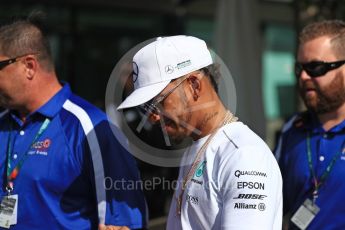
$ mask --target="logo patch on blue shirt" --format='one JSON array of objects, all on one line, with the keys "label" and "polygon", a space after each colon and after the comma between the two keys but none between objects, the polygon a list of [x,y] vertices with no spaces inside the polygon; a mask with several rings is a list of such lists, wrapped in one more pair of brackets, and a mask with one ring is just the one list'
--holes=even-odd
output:
[{"label": "logo patch on blue shirt", "polygon": [[46,138],[46,139],[42,141],[38,141],[32,144],[31,148],[34,150],[29,151],[28,154],[33,155],[35,154],[47,156],[48,154],[48,150],[51,144],[51,140],[48,138]]}]

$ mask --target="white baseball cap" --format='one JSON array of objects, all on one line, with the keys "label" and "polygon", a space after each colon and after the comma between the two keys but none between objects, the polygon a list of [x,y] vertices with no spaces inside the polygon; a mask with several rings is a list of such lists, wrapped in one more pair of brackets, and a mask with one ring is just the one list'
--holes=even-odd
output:
[{"label": "white baseball cap", "polygon": [[180,36],[160,37],[153,42],[140,49],[133,57],[133,77],[134,91],[119,105],[117,110],[137,106],[150,100],[160,93],[169,84],[171,80],[181,77],[189,73],[207,66],[213,63],[211,55],[206,44],[203,40],[191,36],[179,35]]}]

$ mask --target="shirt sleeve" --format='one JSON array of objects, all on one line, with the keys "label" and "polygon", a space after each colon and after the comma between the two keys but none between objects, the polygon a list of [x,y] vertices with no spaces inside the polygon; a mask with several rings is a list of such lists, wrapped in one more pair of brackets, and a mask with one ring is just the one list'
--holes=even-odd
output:
[{"label": "shirt sleeve", "polygon": [[223,204],[221,216],[221,223],[222,229],[240,230],[241,229],[281,229],[282,213],[282,180],[278,165],[272,154],[269,150],[252,147],[243,147],[228,155],[220,162],[219,171],[219,176],[220,190]]},{"label": "shirt sleeve", "polygon": [[[135,160],[131,154],[126,150],[114,135],[107,121],[103,121],[95,127],[95,129],[101,153],[102,164],[92,159],[93,168],[94,184],[97,195],[98,211],[100,216],[104,215],[104,221],[106,225],[127,226],[131,229],[145,228],[147,221],[147,207],[143,192],[143,186]],[[94,149],[91,145],[90,148],[91,154]],[[113,129],[117,129],[117,127],[112,127]],[[102,175],[103,172],[103,178],[98,175]],[[100,184],[98,180],[102,180]]]},{"label": "shirt sleeve", "polygon": [[287,145],[286,140],[291,140],[295,137],[290,135],[290,130],[293,126],[293,122],[296,120],[297,116],[293,116],[287,123],[285,123],[282,129],[276,146],[274,150],[274,154],[277,160],[282,174],[283,180],[283,215],[286,215],[291,209],[291,203],[292,195],[290,191],[289,193],[288,179],[288,175],[289,171],[287,170],[288,156],[286,149]]}]

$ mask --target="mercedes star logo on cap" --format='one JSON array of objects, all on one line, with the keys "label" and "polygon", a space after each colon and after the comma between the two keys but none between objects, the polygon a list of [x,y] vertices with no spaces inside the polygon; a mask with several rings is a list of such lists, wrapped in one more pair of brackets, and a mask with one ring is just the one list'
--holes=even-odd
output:
[{"label": "mercedes star logo on cap", "polygon": [[171,65],[167,65],[165,68],[165,72],[168,74],[169,74],[173,73],[174,69]]}]

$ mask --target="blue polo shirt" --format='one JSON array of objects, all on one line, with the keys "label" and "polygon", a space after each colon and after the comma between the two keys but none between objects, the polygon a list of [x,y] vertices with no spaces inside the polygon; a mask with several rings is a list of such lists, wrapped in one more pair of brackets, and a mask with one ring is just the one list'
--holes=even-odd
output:
[{"label": "blue polo shirt", "polygon": [[[320,210],[307,229],[324,230],[345,229],[345,207],[344,203],[345,191],[345,148],[344,144],[345,138],[345,121],[335,126],[330,130],[326,132],[316,117],[308,111],[297,115],[290,120],[284,127],[278,144],[275,153],[280,165],[283,178],[284,215],[289,212],[293,215],[307,198],[312,199],[312,193],[314,189],[311,172],[308,165],[307,142],[307,134],[310,133],[310,147],[312,159],[312,164],[318,181],[336,154],[340,152],[329,175],[321,186],[316,203]],[[291,230],[298,228],[290,221]]]},{"label": "blue polo shirt", "polygon": [[[9,155],[12,169],[22,160],[25,154],[28,154],[14,182],[14,189],[12,194],[18,194],[18,219],[16,225],[12,225],[11,229],[31,230],[46,229],[97,229],[99,222],[109,225],[123,225],[128,226],[132,229],[145,227],[146,221],[146,206],[141,187],[125,185],[139,181],[139,174],[134,159],[122,146],[111,130],[119,131],[116,127],[112,127],[108,122],[105,114],[94,106],[73,94],[66,83],[61,90],[45,104],[35,112],[29,115],[24,124],[17,116],[15,112],[6,110],[0,116],[0,174],[1,196],[5,195],[6,178],[7,146],[11,146],[12,150]],[[46,129],[36,141],[32,143],[38,131],[47,118],[50,122]]]}]

